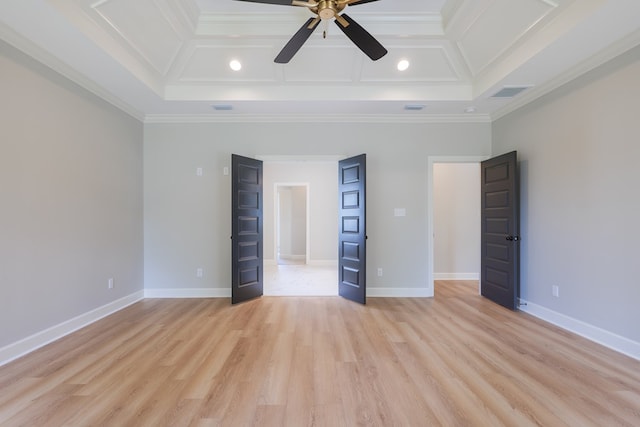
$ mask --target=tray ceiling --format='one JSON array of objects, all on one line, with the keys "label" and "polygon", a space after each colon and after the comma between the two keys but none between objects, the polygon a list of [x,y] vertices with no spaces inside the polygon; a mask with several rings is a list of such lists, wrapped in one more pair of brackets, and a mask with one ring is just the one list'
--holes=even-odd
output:
[{"label": "tray ceiling", "polygon": [[[285,43],[312,14],[305,8],[222,0],[23,0],[0,5],[0,36],[137,117],[149,121],[256,117],[292,119],[298,117],[394,117],[406,119],[492,120],[573,75],[639,43],[640,2],[628,0],[382,0],[348,8],[348,13],[388,48],[389,54],[375,63],[366,57],[331,23],[326,40],[319,28],[288,65],[275,64],[273,60]],[[518,96],[496,98],[491,95],[506,87],[528,87]],[[404,58],[411,63],[407,71],[398,71],[397,63]],[[240,61],[243,69],[234,72],[228,65],[233,59]],[[224,104],[232,109],[216,110],[211,106]],[[405,106],[425,106],[422,110],[407,110]]]}]

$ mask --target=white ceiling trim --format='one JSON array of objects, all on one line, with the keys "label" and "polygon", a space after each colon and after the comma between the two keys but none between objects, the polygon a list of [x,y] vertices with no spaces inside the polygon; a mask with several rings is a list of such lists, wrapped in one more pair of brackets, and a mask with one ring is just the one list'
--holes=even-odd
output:
[{"label": "white ceiling trim", "polygon": [[544,30],[531,34],[529,38],[522,40],[510,51],[508,56],[504,55],[490,67],[474,77],[474,95],[479,96],[488,91],[493,91],[495,83],[502,80],[559,39],[566,33],[568,28],[573,28],[602,5],[603,0],[580,0],[563,6],[560,16],[552,20],[544,26]]},{"label": "white ceiling trim", "polygon": [[[184,30],[181,24],[174,19],[175,13],[170,13],[151,0],[150,4],[154,5],[155,10],[148,8],[145,13],[149,14],[153,11],[162,20],[150,19],[153,24],[148,23],[146,29],[153,37],[146,36],[142,37],[126,25],[126,20],[120,10],[120,17],[112,11],[106,10],[107,6],[115,0],[103,1],[100,5],[93,5],[92,10],[96,17],[107,30],[112,33],[112,38],[120,37],[137,56],[161,76],[165,76],[182,47]],[[161,34],[164,39],[162,47],[153,48],[149,44],[151,40],[158,42]],[[132,13],[128,9],[125,13]]]},{"label": "white ceiling trim", "polygon": [[640,45],[640,30],[635,32],[611,45],[606,49],[580,63],[553,79],[539,86],[529,89],[521,96],[504,107],[495,111],[491,116],[491,121],[495,121],[519,109],[562,86],[611,60],[620,55]]},{"label": "white ceiling trim", "polygon": [[[94,9],[83,7],[80,0],[48,0],[64,18],[71,21],[76,27],[94,43],[102,48],[106,53],[117,61],[159,96],[162,92],[163,84],[163,75],[156,70],[151,65],[126,38]],[[126,46],[119,42],[126,41]],[[105,3],[111,0],[105,0],[100,3]],[[78,6],[73,5],[78,2]]]},{"label": "white ceiling trim", "polygon": [[304,114],[298,115],[292,114],[274,115],[270,114],[248,115],[235,115],[232,113],[215,116],[210,114],[198,115],[169,115],[155,114],[146,116],[144,123],[149,124],[183,124],[206,123],[378,123],[423,124],[464,123],[491,123],[491,118],[485,114],[458,114],[446,115],[432,114],[408,115],[404,116],[398,115],[384,115],[372,114],[368,115],[348,114],[338,114],[334,115],[328,114],[319,115],[313,114]]},{"label": "white ceiling trim", "polygon": [[170,10],[174,12],[173,16],[181,22],[175,24],[185,38],[193,35],[195,31],[200,13],[199,8],[195,2],[191,0],[154,0],[158,3],[163,3],[165,10]]},{"label": "white ceiling trim", "polygon": [[142,122],[145,120],[145,114],[112,94],[99,85],[59,59],[54,55],[40,47],[0,22],[0,38],[17,49],[53,70],[74,83],[134,118]]},{"label": "white ceiling trim", "polygon": [[521,20],[516,26],[509,28],[509,24],[513,26],[513,22],[504,23],[500,26],[501,11],[507,4],[516,9],[520,9],[514,0],[501,0],[503,4],[497,1],[485,10],[483,14],[479,15],[470,27],[465,30],[458,41],[458,45],[465,60],[474,75],[480,74],[508,52],[514,49],[520,41],[529,35],[535,33],[540,27],[542,23],[554,16],[554,10],[557,14],[557,8],[553,8],[548,2],[537,0],[535,2],[545,4],[548,9],[537,11],[527,11],[531,14],[519,16]]},{"label": "white ceiling trim", "polygon": [[[304,10],[300,13],[294,10],[288,13],[230,13],[204,14],[199,18],[196,30],[196,35],[214,37],[229,37],[274,36],[289,37],[310,18],[315,15]],[[419,36],[425,37],[436,36],[442,36],[444,32],[441,15],[431,13],[402,14],[394,13],[380,14],[364,13],[355,13],[352,17],[369,32],[378,36],[392,36],[396,37]],[[337,33],[341,32],[334,26],[329,27]]]},{"label": "white ceiling trim", "polygon": [[[403,84],[408,83],[446,83],[469,84],[466,70],[453,60],[449,51],[451,47],[441,41],[433,41],[428,44],[403,45],[387,44],[390,53],[376,63],[375,68],[395,68],[398,60],[404,58],[417,62],[411,65],[410,69],[403,73],[395,74],[389,74],[385,69],[383,73],[384,77],[378,77],[363,75],[359,80],[365,83]],[[417,59],[426,57],[431,54],[429,63],[425,65]],[[438,63],[441,72],[447,69],[445,73],[437,74],[433,71]],[[373,65],[367,61],[366,65],[372,67]],[[434,52],[438,52],[436,56],[432,56]]]},{"label": "white ceiling trim", "polygon": [[212,100],[261,101],[331,101],[337,99],[344,101],[448,101],[471,101],[473,89],[471,85],[427,86],[428,85],[398,85],[391,87],[380,85],[337,85],[333,84],[319,85],[309,85],[292,83],[285,85],[264,85],[236,84],[228,83],[224,85],[196,86],[167,86],[164,99],[171,101],[201,101],[212,102]]},{"label": "white ceiling trim", "polygon": [[[239,47],[231,47],[222,43],[211,43],[198,42],[190,43],[183,50],[181,57],[172,73],[175,77],[168,82],[167,86],[195,83],[207,83],[213,85],[234,83],[279,83],[283,80],[276,70],[281,69],[273,64],[273,46],[265,43],[245,44]],[[269,67],[259,67],[258,71],[246,76],[242,73],[238,74],[231,71],[228,64],[231,59],[241,59],[246,58],[256,62],[256,56],[262,57]],[[202,61],[206,57],[215,58],[215,61]],[[198,60],[205,65],[198,67]],[[249,68],[247,64],[243,64],[244,69]]]}]

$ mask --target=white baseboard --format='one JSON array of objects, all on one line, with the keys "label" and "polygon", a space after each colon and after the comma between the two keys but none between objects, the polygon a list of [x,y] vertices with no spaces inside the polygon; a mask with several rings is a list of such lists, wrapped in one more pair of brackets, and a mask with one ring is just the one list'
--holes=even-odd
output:
[{"label": "white baseboard", "polygon": [[427,288],[387,288],[371,287],[367,287],[367,297],[373,297],[402,298],[427,298],[433,296],[432,292]]},{"label": "white baseboard", "polygon": [[475,281],[480,279],[480,273],[434,273],[434,280],[473,280]]},{"label": "white baseboard", "polygon": [[8,363],[18,358],[76,331],[122,309],[143,299],[145,294],[142,290],[112,302],[66,321],[25,338],[19,341],[8,345],[0,349],[0,366]]},{"label": "white baseboard", "polygon": [[[231,298],[231,288],[200,289],[145,289],[144,298]],[[432,293],[426,288],[381,288],[367,287],[367,297],[387,297],[394,298],[413,297],[417,298],[432,297]],[[269,296],[275,296],[275,294],[269,294]]]},{"label": "white baseboard", "polygon": [[144,298],[231,298],[231,288],[198,288],[180,289],[177,288],[173,289],[144,289]]},{"label": "white baseboard", "polygon": [[521,299],[521,303],[526,304],[520,306],[520,310],[569,331],[635,359],[640,360],[640,343],[631,340],[608,331],[541,306]]}]

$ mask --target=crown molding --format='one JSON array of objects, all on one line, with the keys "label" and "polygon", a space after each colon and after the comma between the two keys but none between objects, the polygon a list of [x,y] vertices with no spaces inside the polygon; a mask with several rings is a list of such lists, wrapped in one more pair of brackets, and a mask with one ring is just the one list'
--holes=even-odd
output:
[{"label": "crown molding", "polygon": [[509,114],[525,106],[568,83],[632,49],[640,44],[640,29],[630,34],[626,37],[618,41],[551,80],[544,84],[531,88],[520,97],[514,100],[504,107],[495,111],[490,117],[492,122],[504,117]]},{"label": "crown molding", "polygon": [[59,74],[134,118],[142,122],[145,117],[143,113],[102,88],[94,82],[65,63],[44,49],[19,34],[5,24],[0,21],[0,38],[17,49]]},{"label": "crown molding", "polygon": [[[200,15],[196,27],[196,34],[200,36],[217,36],[226,38],[242,29],[242,36],[270,36],[291,37],[291,28],[296,28],[302,23],[301,19],[312,17],[311,13],[296,13],[287,12],[257,13],[208,13]],[[395,36],[399,34],[415,36],[444,36],[441,14],[421,13],[407,14],[395,13],[377,14],[361,12],[357,14],[358,22],[372,32],[379,36]]]},{"label": "crown molding", "polygon": [[492,123],[489,114],[447,114],[413,115],[402,116],[398,115],[357,114],[333,115],[329,114],[317,115],[312,114],[288,115],[261,114],[257,115],[213,115],[209,114],[193,115],[152,114],[145,116],[144,124],[184,124],[207,123],[368,123],[431,124],[454,123]]}]

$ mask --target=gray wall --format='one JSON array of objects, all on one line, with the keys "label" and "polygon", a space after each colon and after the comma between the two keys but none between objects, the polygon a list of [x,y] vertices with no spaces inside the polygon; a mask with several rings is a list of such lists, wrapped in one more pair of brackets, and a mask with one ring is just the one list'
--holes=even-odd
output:
[{"label": "gray wall", "polygon": [[[427,284],[427,156],[486,155],[490,153],[491,125],[487,123],[407,124],[371,123],[332,123],[329,128],[326,123],[203,123],[199,124],[146,124],[144,149],[145,199],[145,287],[151,289],[210,288],[230,288],[230,177],[222,174],[223,167],[229,166],[231,152],[246,156],[321,155],[356,155],[367,152],[368,172],[367,184],[368,282],[370,287],[395,288],[424,288]],[[394,208],[406,208],[407,217],[394,217]],[[206,274],[200,279],[194,275],[197,267],[202,266]],[[374,272],[377,267],[384,267],[384,277],[378,277]],[[197,178],[195,171],[197,167],[203,167],[204,175]]]},{"label": "gray wall", "polygon": [[[0,348],[135,292],[143,289],[142,166],[142,124],[0,41]],[[109,290],[107,284],[110,277],[115,278],[114,289]]]},{"label": "gray wall", "polygon": [[[640,342],[640,310],[636,307],[640,297],[640,265],[638,261],[640,236],[640,201],[638,186],[640,182],[640,47],[635,49],[559,89],[553,93],[497,121],[493,127],[494,138],[493,155],[518,149],[521,169],[522,298],[543,307],[636,341]],[[552,285],[560,286],[559,299],[552,296]]]}]

